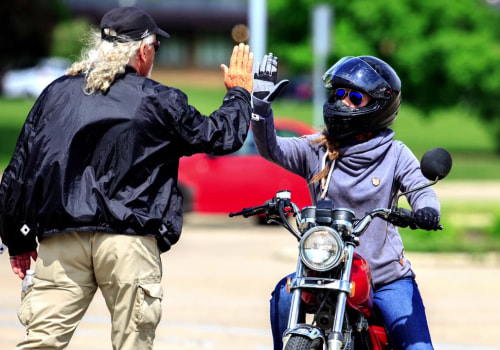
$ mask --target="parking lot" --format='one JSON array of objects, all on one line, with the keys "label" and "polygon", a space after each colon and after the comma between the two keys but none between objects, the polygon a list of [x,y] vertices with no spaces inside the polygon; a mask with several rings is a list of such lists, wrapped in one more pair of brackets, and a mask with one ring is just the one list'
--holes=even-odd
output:
[{"label": "parking lot", "polygon": [[[268,319],[268,305],[270,292],[279,278],[295,269],[296,261],[296,244],[292,236],[279,227],[253,225],[250,219],[187,215],[184,231],[180,241],[172,250],[162,255],[165,295],[162,320],[157,332],[155,349],[175,349],[179,350],[198,349],[241,349],[264,350],[273,349]],[[413,264],[425,303],[434,343],[437,350],[455,350],[500,349],[498,334],[500,327],[500,303],[497,298],[500,285],[500,257],[496,255],[474,258],[462,255],[438,255],[407,253]],[[16,312],[20,299],[21,281],[11,273],[7,254],[0,255],[0,271],[3,280],[0,289],[0,349],[14,349],[15,345],[23,336],[23,329],[18,322]],[[101,295],[98,292],[74,337],[68,349],[111,349],[109,315]]]}]

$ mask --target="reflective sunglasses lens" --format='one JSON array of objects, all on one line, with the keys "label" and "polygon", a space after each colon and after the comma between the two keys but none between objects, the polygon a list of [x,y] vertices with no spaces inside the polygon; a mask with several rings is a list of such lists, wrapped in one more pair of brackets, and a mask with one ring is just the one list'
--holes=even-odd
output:
[{"label": "reflective sunglasses lens", "polygon": [[341,100],[345,98],[346,94],[347,94],[345,89],[341,88],[340,88],[336,90],[335,95],[335,96],[337,100]]},{"label": "reflective sunglasses lens", "polygon": [[349,94],[349,97],[351,101],[354,105],[358,106],[362,103],[363,95],[360,93],[355,91],[351,91]]},{"label": "reflective sunglasses lens", "polygon": [[160,42],[159,41],[157,42],[152,43],[153,47],[154,47],[154,51],[157,52],[158,52],[160,46]]}]

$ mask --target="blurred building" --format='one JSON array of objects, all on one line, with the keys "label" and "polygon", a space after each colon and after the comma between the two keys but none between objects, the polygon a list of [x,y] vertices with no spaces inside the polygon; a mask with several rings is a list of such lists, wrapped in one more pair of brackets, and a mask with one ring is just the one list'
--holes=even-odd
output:
[{"label": "blurred building", "polygon": [[165,49],[159,50],[155,64],[182,68],[186,67],[207,68],[219,67],[221,62],[225,62],[230,54],[235,43],[248,40],[248,31],[246,27],[248,6],[247,0],[64,0],[67,4],[72,17],[84,17],[97,26],[103,14],[112,8],[120,6],[136,6],[148,12],[156,21],[159,26],[171,34],[171,39],[164,39]]}]

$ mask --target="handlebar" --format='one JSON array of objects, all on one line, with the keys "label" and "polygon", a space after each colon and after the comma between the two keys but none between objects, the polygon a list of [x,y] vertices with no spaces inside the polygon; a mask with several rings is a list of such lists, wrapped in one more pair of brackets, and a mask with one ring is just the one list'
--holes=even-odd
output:
[{"label": "handlebar", "polygon": [[246,218],[257,215],[266,214],[266,217],[269,216],[273,218],[288,214],[291,210],[295,214],[300,214],[300,210],[295,204],[291,202],[290,197],[290,191],[279,191],[276,196],[271,199],[266,201],[263,205],[247,208],[235,213],[229,213],[229,217],[232,217],[241,215]]},{"label": "handlebar", "polygon": [[[276,222],[283,225],[296,236],[300,237],[294,229],[293,230],[285,216],[291,213],[300,221],[301,215],[300,209],[288,198],[275,197],[270,200],[266,201],[263,205],[247,208],[235,213],[229,213],[229,217],[232,217],[241,215],[246,218],[252,216],[265,214],[268,222]],[[418,229],[415,217],[411,210],[403,208],[395,208],[391,209],[385,208],[378,208],[366,213],[361,219],[355,219],[353,234],[357,236],[362,235],[374,217],[378,217],[399,227],[409,227],[412,229]],[[434,230],[441,230],[444,228],[440,225]]]},{"label": "handlebar", "polygon": [[300,239],[300,235],[288,221],[286,216],[291,213],[300,220],[300,209],[291,201],[289,196],[280,196],[278,192],[278,195],[270,200],[266,201],[263,205],[254,207],[247,208],[235,213],[229,213],[229,217],[241,215],[246,218],[257,215],[265,214],[268,223],[277,223],[283,226],[296,237]]},{"label": "handlebar", "polygon": [[[360,222],[367,217],[372,217],[370,218],[378,217],[399,227],[405,228],[409,227],[412,229],[419,229],[414,214],[411,210],[403,208],[395,208],[391,209],[379,208],[371,211],[365,215],[365,217],[360,220]],[[435,230],[442,230],[444,226],[438,225]],[[360,224],[356,227],[361,226]]]}]

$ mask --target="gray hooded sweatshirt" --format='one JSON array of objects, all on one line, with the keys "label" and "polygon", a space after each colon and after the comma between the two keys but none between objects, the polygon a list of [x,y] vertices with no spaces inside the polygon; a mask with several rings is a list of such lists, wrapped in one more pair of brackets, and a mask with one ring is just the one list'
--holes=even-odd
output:
[{"label": "gray hooded sweatshirt", "polygon": [[[326,198],[332,200],[335,208],[348,208],[354,211],[358,219],[374,208],[390,208],[399,191],[403,192],[428,183],[427,179],[422,175],[419,162],[409,148],[399,141],[394,141],[394,131],[385,128],[373,138],[365,142],[340,145],[340,155],[335,162],[327,192]],[[276,137],[272,113],[265,118],[254,115],[251,126],[258,151],[262,157],[302,177],[308,182],[324,168],[326,148],[311,141],[320,138],[320,133],[297,138]],[[405,277],[415,277],[409,260],[405,258],[403,243],[397,227],[379,218],[375,218],[364,234],[360,238],[360,245],[354,250],[367,260],[370,267],[375,288]],[[407,199],[413,210],[429,206],[440,212],[440,206],[437,196],[431,187],[406,195]],[[308,185],[313,205],[321,198],[321,182]]]}]

